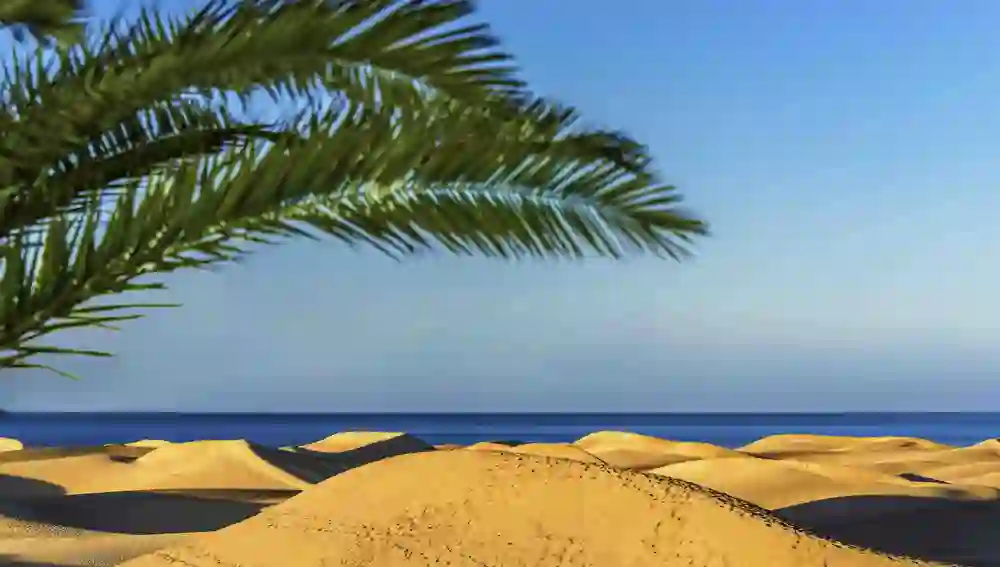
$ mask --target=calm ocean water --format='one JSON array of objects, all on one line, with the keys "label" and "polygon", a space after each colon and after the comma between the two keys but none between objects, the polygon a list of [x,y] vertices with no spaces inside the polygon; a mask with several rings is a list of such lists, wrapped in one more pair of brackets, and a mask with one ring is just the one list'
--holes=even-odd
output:
[{"label": "calm ocean water", "polygon": [[334,432],[350,430],[406,431],[432,443],[470,443],[486,440],[533,442],[544,441],[570,441],[595,430],[625,430],[679,440],[704,441],[734,448],[763,436],[779,433],[803,433],[870,436],[887,435],[917,436],[949,444],[965,445],[1000,436],[1000,413],[859,413],[837,414],[731,414],[711,413],[689,414],[378,414],[179,414],[145,413],[91,414],[84,413],[36,414],[0,414],[0,436],[19,438],[28,446],[95,445],[148,438],[175,441],[242,438],[272,446],[300,444],[320,439]]}]

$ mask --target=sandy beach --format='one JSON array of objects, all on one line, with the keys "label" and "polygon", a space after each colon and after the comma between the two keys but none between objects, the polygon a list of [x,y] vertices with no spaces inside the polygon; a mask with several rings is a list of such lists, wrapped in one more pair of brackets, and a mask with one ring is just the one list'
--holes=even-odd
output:
[{"label": "sandy beach", "polygon": [[169,566],[314,567],[339,565],[602,566],[878,567],[953,564],[977,567],[1000,566],[1000,441],[990,440],[968,447],[953,447],[913,438],[863,438],[784,435],[768,437],[735,449],[609,431],[592,433],[572,443],[482,444],[435,446],[401,433],[341,433],[297,447],[267,448],[242,440],[211,440],[183,443],[143,440],[123,445],[60,449],[23,447],[19,441],[0,439],[0,564],[14,566]]}]

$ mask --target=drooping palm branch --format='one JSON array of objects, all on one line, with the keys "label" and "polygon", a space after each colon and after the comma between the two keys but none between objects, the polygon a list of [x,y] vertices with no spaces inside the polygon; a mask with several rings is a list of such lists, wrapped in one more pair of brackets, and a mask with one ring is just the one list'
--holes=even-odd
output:
[{"label": "drooping palm branch", "polygon": [[29,34],[36,40],[49,42],[53,41],[68,44],[78,41],[83,38],[84,26],[82,19],[85,7],[83,0],[4,0],[0,5],[0,23],[9,27],[16,39],[23,40]]},{"label": "drooping palm branch", "polygon": [[[518,78],[513,64],[484,25],[466,22],[474,7],[467,0],[247,1],[240,4],[213,0],[197,13],[173,20],[146,10],[133,25],[109,24],[88,42],[37,53],[8,65],[0,147],[0,367],[44,367],[39,354],[108,354],[38,345],[38,339],[60,329],[107,325],[141,316],[134,309],[153,306],[92,301],[131,290],[163,288],[144,276],[231,262],[249,252],[248,244],[327,234],[350,244],[368,244],[397,257],[439,247],[457,253],[497,256],[581,257],[588,253],[614,257],[636,250],[682,259],[694,237],[707,233],[706,224],[678,207],[679,194],[661,182],[644,147],[622,134],[585,128],[574,110],[534,96]],[[241,104],[261,96],[298,107],[295,115],[268,125],[247,117]],[[47,69],[37,65],[46,57],[58,60]]]}]

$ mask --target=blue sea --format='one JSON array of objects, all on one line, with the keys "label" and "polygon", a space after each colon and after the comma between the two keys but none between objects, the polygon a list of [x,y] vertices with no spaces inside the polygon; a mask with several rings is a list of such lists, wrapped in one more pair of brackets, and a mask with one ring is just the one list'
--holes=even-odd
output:
[{"label": "blue sea", "polygon": [[920,437],[955,445],[967,445],[1000,436],[1000,413],[689,413],[685,414],[567,413],[536,413],[290,414],[232,413],[222,414],[130,413],[9,413],[0,415],[0,436],[20,439],[28,446],[80,446],[127,442],[145,438],[178,441],[202,439],[244,439],[270,446],[302,444],[317,440],[335,432],[353,430],[405,431],[432,443],[473,443],[478,441],[545,442],[571,441],[596,430],[624,430],[677,440],[703,441],[733,448],[770,434],[789,433],[872,436],[895,435]]}]

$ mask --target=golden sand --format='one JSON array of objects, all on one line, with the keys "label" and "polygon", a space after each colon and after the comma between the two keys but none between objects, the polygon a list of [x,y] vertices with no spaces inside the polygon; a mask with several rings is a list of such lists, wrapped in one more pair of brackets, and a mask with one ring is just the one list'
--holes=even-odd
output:
[{"label": "golden sand", "polygon": [[609,431],[600,431],[584,436],[573,444],[600,458],[606,463],[616,467],[637,470],[653,469],[674,463],[705,458],[740,457],[744,455],[733,450],[705,443],[672,441],[629,432]]},{"label": "golden sand", "polygon": [[323,439],[301,446],[304,449],[320,452],[344,452],[358,449],[363,447],[376,445],[380,446],[407,447],[412,451],[432,449],[432,447],[420,439],[401,432],[378,432],[352,431],[333,434]]},{"label": "golden sand", "polygon": [[892,567],[949,563],[977,567],[1000,566],[1000,443],[994,440],[967,447],[952,447],[910,438],[861,438],[790,435],[768,437],[736,450],[700,443],[677,442],[624,432],[597,432],[572,443],[480,444],[437,448],[403,433],[346,432],[298,447],[270,448],[239,440],[174,443],[146,440],[129,444],[75,449],[0,449],[0,565],[249,567],[550,565],[749,567]]},{"label": "golden sand", "polygon": [[518,454],[555,457],[583,462],[598,463],[605,463],[600,458],[575,445],[568,443],[530,443],[511,446],[498,443],[480,442],[467,447],[466,450],[483,451],[495,451]]}]

